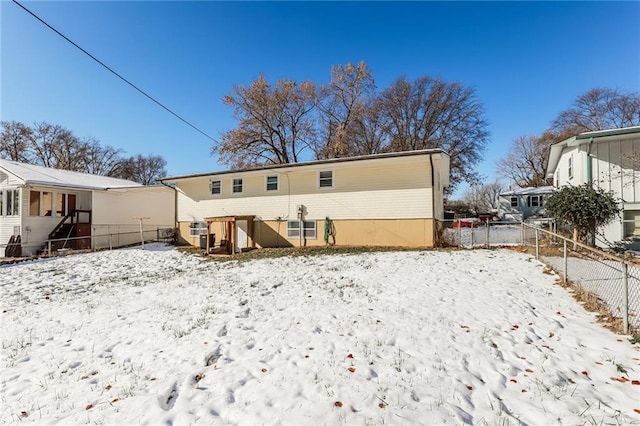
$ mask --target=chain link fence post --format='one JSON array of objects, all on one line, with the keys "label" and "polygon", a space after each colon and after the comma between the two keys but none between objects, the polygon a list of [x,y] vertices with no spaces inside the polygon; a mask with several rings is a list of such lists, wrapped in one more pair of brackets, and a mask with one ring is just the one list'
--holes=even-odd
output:
[{"label": "chain link fence post", "polygon": [[489,220],[487,220],[486,225],[486,248],[489,249],[490,247],[490,224]]},{"label": "chain link fence post", "polygon": [[627,264],[623,260],[622,265],[622,284],[623,282],[622,291],[622,306],[623,328],[623,332],[628,335],[629,329],[628,301],[628,268]]},{"label": "chain link fence post", "polygon": [[568,258],[567,245],[567,241],[565,238],[563,241],[563,254],[564,268],[564,272],[563,276],[565,285],[567,282],[568,284]]}]

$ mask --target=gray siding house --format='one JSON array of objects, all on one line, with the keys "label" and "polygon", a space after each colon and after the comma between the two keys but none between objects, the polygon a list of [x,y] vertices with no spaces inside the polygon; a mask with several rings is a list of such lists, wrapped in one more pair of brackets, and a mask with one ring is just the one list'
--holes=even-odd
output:
[{"label": "gray siding house", "polygon": [[503,220],[518,221],[526,220],[530,218],[535,218],[546,217],[545,206],[545,198],[554,191],[554,186],[546,186],[542,187],[537,187],[521,188],[504,192],[499,195],[499,215]]}]

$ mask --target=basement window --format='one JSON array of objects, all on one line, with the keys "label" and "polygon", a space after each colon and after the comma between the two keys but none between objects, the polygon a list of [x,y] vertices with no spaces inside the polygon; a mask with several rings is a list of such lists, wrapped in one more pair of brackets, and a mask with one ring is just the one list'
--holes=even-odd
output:
[{"label": "basement window", "polygon": [[[316,221],[303,221],[303,239],[316,239]],[[287,234],[287,238],[291,239],[295,239],[300,237],[300,221],[288,221]]]},{"label": "basement window", "polygon": [[190,229],[189,233],[190,237],[198,237],[201,235],[206,235],[207,233],[207,227],[205,222],[191,222],[190,225]]}]

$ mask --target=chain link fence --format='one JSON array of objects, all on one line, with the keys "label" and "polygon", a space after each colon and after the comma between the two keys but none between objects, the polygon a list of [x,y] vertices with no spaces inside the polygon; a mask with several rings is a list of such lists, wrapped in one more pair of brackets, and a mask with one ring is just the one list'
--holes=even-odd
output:
[{"label": "chain link fence", "polygon": [[480,247],[515,246],[525,247],[535,253],[536,258],[552,267],[562,278],[564,283],[571,283],[578,297],[592,309],[607,312],[618,326],[625,333],[640,332],[640,262],[631,257],[625,257],[577,243],[566,237],[557,233],[553,222],[538,221],[533,223],[521,223],[485,222],[466,220],[456,220],[442,224],[441,243],[445,246],[453,246],[469,248]]},{"label": "chain link fence", "polygon": [[[80,237],[74,237],[59,239],[52,239],[44,241],[37,241],[21,242],[12,246],[20,245],[18,252],[30,250],[39,253],[36,255],[53,256],[62,255],[80,251],[95,251],[142,244],[159,241],[173,243],[177,234],[174,228],[162,228],[158,227],[139,230],[133,230],[125,231],[123,226],[106,226],[96,227],[92,236]],[[74,250],[67,247],[73,246],[72,241],[78,241],[85,242],[87,249],[81,250]],[[4,249],[1,253],[5,251],[9,252],[15,250],[5,250],[13,247],[9,244],[0,244],[0,249]],[[9,261],[13,258],[7,257],[0,257],[0,260]],[[22,253],[14,258],[23,258]]]}]

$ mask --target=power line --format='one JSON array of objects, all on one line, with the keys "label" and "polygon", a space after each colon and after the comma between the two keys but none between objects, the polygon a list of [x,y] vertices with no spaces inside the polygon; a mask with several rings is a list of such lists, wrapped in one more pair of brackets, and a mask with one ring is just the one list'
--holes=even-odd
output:
[{"label": "power line", "polygon": [[103,67],[116,76],[143,95],[190,127],[203,135],[217,144],[217,140],[212,137],[173,111],[127,79],[111,68],[63,34],[16,0],[11,0],[16,4],[43,24],[81,51]]}]

